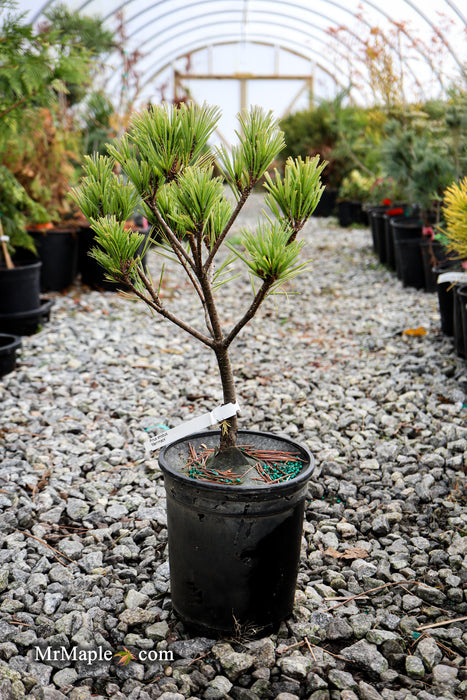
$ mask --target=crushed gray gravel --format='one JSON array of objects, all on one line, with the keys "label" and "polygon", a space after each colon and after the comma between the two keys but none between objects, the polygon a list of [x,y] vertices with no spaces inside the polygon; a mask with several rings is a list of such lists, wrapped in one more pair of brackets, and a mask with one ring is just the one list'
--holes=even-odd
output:
[{"label": "crushed gray gravel", "polygon": [[[467,506],[465,489],[467,456],[467,367],[441,332],[436,295],[402,287],[395,275],[376,263],[367,229],[342,230],[331,220],[313,218],[304,231],[311,268],[286,295],[270,299],[240,337],[232,352],[242,427],[283,433],[308,445],[321,469],[321,478],[310,484],[294,613],[277,634],[253,640],[246,629],[235,638],[218,640],[191,637],[171,613],[164,487],[156,456],[147,457],[143,445],[151,426],[175,426],[222,403],[215,364],[208,351],[163,320],[152,317],[140,303],[77,285],[55,297],[50,320],[38,334],[24,339],[16,371],[0,379],[0,699],[87,700],[91,698],[182,700],[186,698],[352,700],[429,700],[467,697]],[[187,319],[195,318],[196,305],[177,269],[166,260],[165,299]],[[251,295],[250,280],[241,278],[222,288],[225,317],[233,320]],[[101,659],[49,657],[46,649],[101,649]],[[255,195],[241,223],[254,219],[262,201]],[[126,665],[113,655],[127,649],[136,657]],[[423,326],[425,336],[405,336],[402,331]],[[150,267],[158,278],[158,256],[150,251]]]}]

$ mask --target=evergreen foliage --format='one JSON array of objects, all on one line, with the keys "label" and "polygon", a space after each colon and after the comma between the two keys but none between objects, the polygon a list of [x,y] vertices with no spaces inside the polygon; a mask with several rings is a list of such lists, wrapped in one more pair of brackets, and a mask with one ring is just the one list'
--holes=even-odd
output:
[{"label": "evergreen foliage", "polygon": [[110,34],[103,30],[99,20],[85,18],[59,7],[50,13],[48,21],[36,30],[17,10],[14,2],[0,0],[0,166],[2,173],[0,180],[0,209],[4,231],[10,238],[9,247],[10,253],[17,247],[33,247],[32,241],[25,232],[26,223],[52,220],[66,210],[65,197],[74,174],[72,149],[76,143],[76,133],[69,124],[72,117],[63,110],[83,96],[94,67],[93,59],[97,45],[107,48],[111,45]]},{"label": "evergreen foliage", "polygon": [[451,184],[446,190],[444,194],[443,205],[443,213],[445,224],[442,230],[448,250],[453,252],[457,257],[463,260],[467,260],[467,177],[464,177],[460,182]]}]

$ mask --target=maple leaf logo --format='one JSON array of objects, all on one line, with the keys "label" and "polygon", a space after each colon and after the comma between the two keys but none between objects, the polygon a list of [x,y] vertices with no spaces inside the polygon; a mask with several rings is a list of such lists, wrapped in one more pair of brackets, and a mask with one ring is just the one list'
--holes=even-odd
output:
[{"label": "maple leaf logo", "polygon": [[113,655],[121,657],[119,661],[118,660],[118,665],[127,665],[129,664],[131,660],[135,660],[135,656],[129,650],[124,647],[124,650]]}]

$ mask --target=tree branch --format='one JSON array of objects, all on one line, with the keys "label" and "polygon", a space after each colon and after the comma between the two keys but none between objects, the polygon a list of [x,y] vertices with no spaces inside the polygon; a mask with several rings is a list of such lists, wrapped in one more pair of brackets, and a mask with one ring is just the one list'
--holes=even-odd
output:
[{"label": "tree branch", "polygon": [[150,299],[146,296],[135,287],[127,273],[122,273],[124,282],[135,295],[143,301],[151,308],[165,318],[169,320],[183,330],[211,348],[214,348],[214,341],[197,330],[164,308],[160,299],[141,267],[138,267],[138,273],[144,285],[150,294]]},{"label": "tree branch", "polygon": [[195,271],[195,264],[183,247],[172,230],[165,221],[156,205],[154,203],[146,202],[155,216],[167,237],[177,257],[186,270],[186,262]]},{"label": "tree branch", "polygon": [[303,220],[293,225],[292,226],[292,232],[287,241],[287,246],[291,244],[296,238],[298,234],[303,227],[306,222],[307,221]]},{"label": "tree branch", "polygon": [[252,303],[243,316],[230,332],[224,340],[224,347],[228,347],[245,325],[253,318],[262,302],[264,301],[275,280],[271,277],[267,277],[263,282],[261,287],[255,296]]},{"label": "tree branch", "polygon": [[36,95],[39,91],[39,89],[36,89],[29,94],[25,96],[19,100],[15,103],[11,105],[7,108],[0,112],[0,119],[1,119],[16,108],[23,104]]},{"label": "tree branch", "polygon": [[173,232],[164,220],[157,207],[148,203],[151,210],[157,218],[160,224],[167,236],[174,252],[179,262],[184,269],[200,299],[204,309],[206,304],[202,290],[193,272],[196,272],[196,266],[191,258],[187,254],[182,245],[181,245]]},{"label": "tree branch", "polygon": [[[190,246],[193,253],[193,260],[189,257],[172,230],[164,220],[158,208],[152,203],[147,204],[153,212],[167,236],[177,258],[184,269],[198,296],[204,309],[206,326],[213,339],[215,335],[211,319],[211,315],[208,310],[207,305],[205,290],[203,290],[203,278],[205,275],[202,264],[201,250],[201,246],[196,246],[196,242],[190,240]],[[205,288],[208,288],[211,300],[211,304],[213,303],[209,285],[208,283]],[[151,295],[151,289],[145,284]],[[144,273],[142,279],[144,283]]]}]

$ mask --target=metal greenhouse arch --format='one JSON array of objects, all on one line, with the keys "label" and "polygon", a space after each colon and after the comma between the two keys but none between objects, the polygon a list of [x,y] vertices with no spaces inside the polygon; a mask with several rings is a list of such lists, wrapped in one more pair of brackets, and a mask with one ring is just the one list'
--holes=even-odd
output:
[{"label": "metal greenhouse arch", "polygon": [[[115,26],[117,12],[124,13],[125,39],[128,44],[128,51],[145,49],[139,65],[144,75],[141,99],[147,95],[155,79],[169,69],[178,70],[176,64],[190,53],[202,61],[203,51],[229,45],[233,47],[251,46],[277,48],[308,61],[339,90],[349,87],[350,81],[345,75],[345,61],[361,61],[358,53],[364,49],[364,39],[352,25],[357,20],[370,31],[375,26],[372,11],[381,23],[381,33],[386,47],[396,55],[398,50],[391,32],[397,31],[405,37],[413,53],[402,57],[405,72],[423,100],[429,97],[424,81],[422,66],[443,94],[455,71],[465,79],[465,60],[460,48],[451,41],[440,21],[443,10],[451,24],[466,32],[467,20],[456,1],[448,0],[432,3],[428,0],[396,0],[390,12],[380,0],[317,0],[312,6],[304,0],[196,0],[188,4],[172,0],[94,0],[67,0],[70,9],[90,14],[100,14],[108,27]],[[446,71],[433,58],[409,25],[415,18],[418,29],[429,30],[451,61],[453,68]],[[108,57],[113,64],[106,81],[116,92],[123,79],[125,59],[116,52]],[[34,0],[20,0],[20,7],[32,3],[33,20],[37,21],[49,9],[59,4],[61,0],[46,0],[38,10]],[[352,95],[360,88],[362,101],[367,100],[370,77],[364,67],[360,72],[362,86],[352,86]],[[279,70],[269,70],[265,78],[281,77]],[[339,29],[343,29],[351,42],[342,39]],[[225,73],[225,79],[232,80],[233,70]],[[249,71],[255,79],[259,78],[254,67]],[[326,46],[332,32],[334,46]],[[156,25],[156,31],[149,30]]]}]

